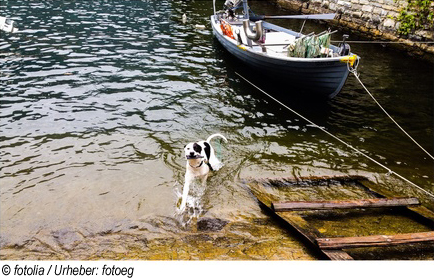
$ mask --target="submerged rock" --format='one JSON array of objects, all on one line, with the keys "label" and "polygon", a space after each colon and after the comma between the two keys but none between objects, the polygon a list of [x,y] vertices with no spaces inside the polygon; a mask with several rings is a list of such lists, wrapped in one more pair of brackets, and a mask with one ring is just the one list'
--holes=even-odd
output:
[{"label": "submerged rock", "polygon": [[198,231],[219,231],[223,229],[229,221],[220,219],[218,218],[200,218],[197,223],[197,227]]},{"label": "submerged rock", "polygon": [[76,244],[77,243],[82,241],[83,239],[82,235],[78,233],[78,232],[68,228],[67,229],[63,229],[57,230],[52,232],[54,239],[58,242],[60,246],[67,250],[72,250]]}]

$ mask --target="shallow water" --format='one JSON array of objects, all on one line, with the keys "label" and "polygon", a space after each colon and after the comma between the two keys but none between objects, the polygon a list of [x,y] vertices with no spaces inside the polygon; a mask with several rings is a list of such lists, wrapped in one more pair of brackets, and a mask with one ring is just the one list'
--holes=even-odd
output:
[{"label": "shallow water", "polygon": [[[177,236],[197,235],[195,221],[203,217],[220,218],[230,222],[223,232],[211,237],[215,245],[217,238],[228,238],[226,250],[235,239],[262,244],[266,235],[249,233],[263,230],[262,223],[270,226],[270,243],[289,242],[293,249],[276,256],[245,248],[237,253],[210,254],[210,258],[308,259],[315,257],[291,236],[284,234],[261,210],[249,191],[239,185],[240,178],[250,177],[358,174],[367,176],[397,195],[415,195],[430,207],[434,203],[426,195],[360,156],[274,103],[238,77],[235,70],[250,78],[254,77],[223,49],[212,36],[207,19],[213,10],[209,1],[2,1],[1,11],[18,22],[20,33],[0,35],[1,145],[0,155],[1,179],[1,236],[2,258],[91,258],[120,256],[127,249],[106,253],[118,238],[139,230],[147,249],[159,244],[149,241],[166,239],[177,245]],[[264,78],[257,82],[272,94],[289,96],[286,100],[292,108],[430,192],[434,192],[434,164],[387,119],[353,77],[349,77],[343,92],[331,101],[305,100],[286,87],[269,85]],[[353,51],[363,58],[360,67],[361,79],[403,127],[429,151],[433,154],[433,112],[433,65],[378,46],[352,45]],[[177,213],[176,208],[182,188],[185,166],[181,151],[186,143],[205,138],[216,131],[224,134],[230,140],[226,144],[215,141],[214,146],[225,166],[208,179],[207,189],[192,188],[194,206],[186,216]],[[283,11],[268,3],[252,2],[253,8],[275,14]],[[160,258],[188,258],[197,247],[193,246],[180,255],[166,255]],[[131,255],[138,258],[159,258],[151,248],[149,255]],[[308,23],[306,31],[324,29],[318,24]],[[206,30],[195,29],[196,24],[206,24]],[[189,18],[185,25],[180,21],[183,13]],[[206,258],[199,252],[195,258]],[[201,244],[210,244],[206,237]],[[93,249],[80,251],[80,247]]]}]

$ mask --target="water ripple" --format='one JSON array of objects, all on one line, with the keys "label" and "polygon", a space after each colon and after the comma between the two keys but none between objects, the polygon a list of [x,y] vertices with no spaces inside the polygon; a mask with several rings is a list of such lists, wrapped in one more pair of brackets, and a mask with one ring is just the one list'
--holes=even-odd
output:
[{"label": "water ripple", "polygon": [[[1,9],[19,23],[20,32],[0,37],[0,141],[1,216],[0,232],[21,238],[17,231],[30,235],[47,226],[51,231],[65,224],[81,227],[97,223],[103,228],[114,220],[127,219],[135,220],[147,215],[173,216],[184,175],[183,146],[189,142],[205,138],[212,133],[221,132],[230,140],[227,144],[215,143],[226,166],[211,178],[209,190],[203,193],[201,209],[231,218],[235,215],[224,211],[224,206],[236,204],[237,211],[247,210],[253,215],[261,215],[260,209],[246,192],[238,187],[237,179],[243,169],[248,176],[260,176],[264,170],[279,173],[281,169],[294,174],[385,172],[352,155],[347,149],[298,118],[281,109],[250,86],[241,82],[233,71],[251,74],[221,48],[212,37],[207,20],[212,11],[208,1],[29,1],[20,0],[3,3]],[[294,98],[290,89],[275,88],[262,76],[255,80],[277,95],[288,96],[288,102],[302,113],[361,149],[401,170],[421,184],[429,187],[433,185],[432,164],[420,158],[416,151],[384,119],[351,78],[343,94],[326,104],[306,103]],[[422,63],[409,60],[389,67],[392,54],[382,51],[364,53],[362,48],[360,55],[370,61],[363,68],[373,92],[384,93],[382,99],[426,147],[432,150],[432,95],[425,94],[432,91],[432,69]],[[402,65],[412,70],[411,79],[394,78],[394,73],[405,70]],[[419,91],[411,93],[411,101],[406,100],[412,88],[411,81],[417,81]],[[408,119],[408,102],[418,111],[412,112],[414,119]],[[194,24],[207,24],[208,30],[195,30]],[[179,20],[184,12],[190,20],[185,25]]]}]

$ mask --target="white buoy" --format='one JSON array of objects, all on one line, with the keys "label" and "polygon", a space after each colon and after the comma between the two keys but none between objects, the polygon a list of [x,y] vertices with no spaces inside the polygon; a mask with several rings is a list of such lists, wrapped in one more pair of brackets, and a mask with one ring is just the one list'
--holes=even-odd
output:
[{"label": "white buoy", "polygon": [[197,24],[195,26],[196,29],[202,30],[206,28],[205,25],[201,25]]},{"label": "white buoy", "polygon": [[16,29],[16,25],[15,21],[12,20],[2,16],[0,16],[0,30],[3,31],[13,33],[19,30],[18,29],[17,27]]},{"label": "white buoy", "polygon": [[183,14],[182,17],[182,22],[185,24],[187,22],[187,18],[186,14]]}]

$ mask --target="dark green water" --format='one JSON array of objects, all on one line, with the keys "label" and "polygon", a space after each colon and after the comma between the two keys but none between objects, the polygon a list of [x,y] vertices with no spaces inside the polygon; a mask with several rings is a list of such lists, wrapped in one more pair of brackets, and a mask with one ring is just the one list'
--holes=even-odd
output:
[{"label": "dark green water", "polygon": [[[185,167],[182,151],[185,144],[219,132],[228,137],[228,144],[213,144],[225,166],[210,178],[206,190],[192,188],[196,217],[217,217],[233,222],[245,221],[245,227],[258,227],[250,219],[266,217],[250,194],[238,184],[240,178],[250,177],[360,174],[366,176],[398,195],[414,195],[432,206],[433,202],[423,193],[358,155],[281,107],[239,78],[234,71],[254,77],[221,47],[212,35],[208,19],[212,12],[211,1],[99,1],[1,1],[1,12],[17,21],[20,32],[13,34],[1,33],[0,46],[0,137],[1,247],[9,249],[1,256],[19,258],[27,255],[15,248],[36,252],[38,258],[68,258],[69,246],[98,233],[117,233],[135,230],[139,221],[148,240],[155,236],[171,237],[190,230],[179,223],[176,207],[182,187]],[[272,85],[264,78],[255,81],[275,96],[283,96],[288,105],[334,134],[428,191],[434,193],[434,163],[387,119],[353,77],[349,77],[343,91],[333,100],[317,101],[300,97],[287,86]],[[434,71],[433,65],[378,46],[353,44],[351,49],[362,58],[359,71],[365,84],[389,112],[429,153],[434,153],[433,120]],[[251,8],[271,14],[284,13],[273,5],[252,1]],[[307,23],[306,31],[324,29],[320,24]],[[246,234],[242,236],[260,242],[265,235]],[[310,259],[311,254],[301,251],[293,258]],[[232,258],[254,258],[257,250],[251,255],[234,254]],[[280,23],[298,29],[301,22]],[[295,240],[279,241],[302,247]],[[180,17],[185,13],[189,21],[183,25]],[[205,24],[206,30],[195,29],[196,24]],[[242,232],[235,227],[228,235]],[[98,255],[98,250],[94,249],[89,254]],[[281,258],[292,258],[282,253]]]}]

